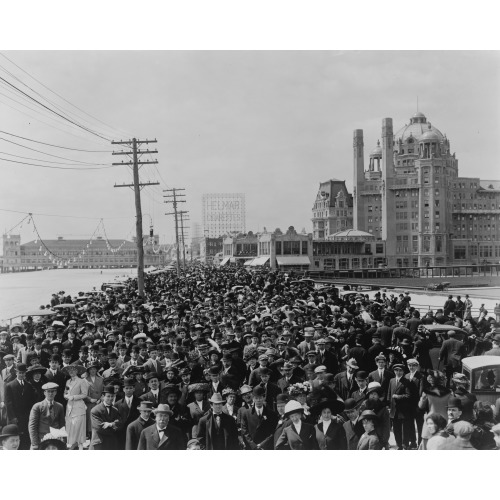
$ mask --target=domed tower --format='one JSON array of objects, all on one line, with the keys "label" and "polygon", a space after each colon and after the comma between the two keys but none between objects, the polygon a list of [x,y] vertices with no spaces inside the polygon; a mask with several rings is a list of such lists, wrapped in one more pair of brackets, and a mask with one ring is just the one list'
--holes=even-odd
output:
[{"label": "domed tower", "polygon": [[382,152],[382,148],[380,145],[380,140],[377,140],[377,146],[370,152],[369,169],[366,175],[366,180],[375,180],[381,178],[381,172]]}]

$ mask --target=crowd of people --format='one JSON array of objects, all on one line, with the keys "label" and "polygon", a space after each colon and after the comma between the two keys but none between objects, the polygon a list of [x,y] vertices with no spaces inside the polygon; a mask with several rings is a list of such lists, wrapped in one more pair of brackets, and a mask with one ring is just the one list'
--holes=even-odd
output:
[{"label": "crowd of people", "polygon": [[[94,450],[249,450],[312,449],[325,450],[500,449],[500,398],[493,405],[477,399],[470,391],[468,376],[461,373],[461,359],[482,354],[500,356],[500,325],[484,311],[474,318],[470,299],[450,296],[442,308],[422,314],[412,306],[410,293],[392,294],[380,289],[372,298],[360,292],[329,286],[315,288],[312,283],[278,271],[194,265],[179,277],[173,271],[146,276],[144,296],[139,296],[136,279],[129,279],[120,287],[111,287],[101,291],[67,296],[64,291],[53,295],[49,305],[41,307],[55,314],[0,328],[0,449],[43,450],[89,449]],[[451,325],[445,335],[438,335],[428,325]],[[495,388],[500,384],[493,369],[487,382]],[[455,326],[467,333],[458,339]]]}]

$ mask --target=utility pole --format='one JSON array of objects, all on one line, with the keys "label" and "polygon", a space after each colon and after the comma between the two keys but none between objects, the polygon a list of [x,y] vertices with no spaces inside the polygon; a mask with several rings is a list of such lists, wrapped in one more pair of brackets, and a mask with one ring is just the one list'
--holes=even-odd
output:
[{"label": "utility pole", "polygon": [[179,242],[178,219],[177,203],[185,203],[185,200],[178,199],[186,196],[183,194],[178,194],[178,191],[185,191],[185,188],[171,188],[173,189],[162,190],[165,192],[172,192],[172,195],[164,195],[164,198],[168,198],[164,203],[172,203],[173,205],[174,212],[164,214],[167,215],[174,215],[175,217],[176,248],[177,262],[177,275],[180,276],[180,263]]},{"label": "utility pole", "polygon": [[180,216],[181,228],[181,235],[183,250],[183,264],[184,272],[186,268],[185,249],[185,238],[184,229],[188,229],[189,227],[188,226],[184,226],[184,221],[188,221],[190,219],[185,216],[188,214],[188,211],[179,211]]},{"label": "utility pole", "polygon": [[116,185],[113,187],[129,187],[134,189],[136,212],[136,240],[138,255],[138,263],[137,267],[138,275],[138,292],[139,296],[144,297],[144,258],[143,237],[142,214],[140,191],[144,186],[159,185],[159,182],[154,182],[140,183],[139,178],[139,166],[147,164],[157,164],[158,160],[148,161],[139,161],[139,156],[146,153],[153,154],[159,153],[157,150],[138,150],[139,145],[153,143],[157,143],[157,139],[151,140],[139,140],[134,138],[130,141],[112,141],[112,144],[132,146],[132,151],[127,151],[113,152],[112,155],[132,155],[132,161],[116,163],[112,165],[124,165],[133,167],[133,184],[126,184]]}]

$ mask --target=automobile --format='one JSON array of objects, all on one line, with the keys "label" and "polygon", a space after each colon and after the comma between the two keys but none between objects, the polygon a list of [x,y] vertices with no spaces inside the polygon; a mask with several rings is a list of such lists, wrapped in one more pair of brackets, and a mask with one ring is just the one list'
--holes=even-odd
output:
[{"label": "automobile", "polygon": [[462,341],[466,341],[468,337],[468,333],[464,330],[453,325],[435,324],[430,325],[424,325],[427,331],[435,333],[439,341],[447,340],[448,336],[447,332],[451,330],[456,332],[455,339]]},{"label": "automobile", "polygon": [[462,373],[466,375],[470,383],[469,391],[476,396],[477,399],[488,404],[495,404],[497,399],[500,398],[500,356],[495,356],[484,355],[468,357],[462,359]]}]

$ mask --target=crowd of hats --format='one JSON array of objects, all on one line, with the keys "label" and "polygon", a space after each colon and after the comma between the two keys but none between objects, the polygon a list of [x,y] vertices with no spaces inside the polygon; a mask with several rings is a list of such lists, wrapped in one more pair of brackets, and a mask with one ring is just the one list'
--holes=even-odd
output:
[{"label": "crowd of hats", "polygon": [[[352,347],[360,340],[371,345],[372,338],[377,338],[377,327],[386,322],[390,325],[406,322],[413,312],[408,292],[398,296],[381,291],[372,298],[354,291],[343,299],[335,285],[314,289],[310,281],[297,279],[288,274],[267,269],[249,271],[243,268],[218,268],[196,265],[179,277],[172,272],[145,276],[145,296],[138,295],[136,279],[130,279],[120,288],[109,288],[102,292],[79,293],[74,297],[67,296],[64,291],[54,294],[51,305],[43,306],[46,310],[59,305],[68,305],[54,311],[54,316],[43,316],[35,322],[30,318],[21,324],[0,328],[0,354],[4,360],[16,358],[20,347],[31,341],[59,361],[70,358],[73,365],[63,369],[68,376],[73,369],[79,376],[93,368],[103,371],[111,357],[117,359],[121,352],[133,352],[147,358],[155,351],[166,367],[162,374],[146,373],[142,365],[131,367],[124,376],[129,379],[142,372],[146,380],[156,377],[167,381],[163,390],[180,391],[177,385],[184,375],[194,374],[193,367],[202,363],[205,370],[198,379],[191,378],[190,391],[208,392],[207,375],[222,373],[224,362],[239,358],[254,368],[267,359],[272,370],[278,370],[280,375],[301,368],[317,375],[328,370],[316,360],[316,349],[328,345],[341,361],[341,348],[346,345]],[[398,358],[392,368],[397,369],[400,361],[402,369],[409,360],[402,355],[413,340],[405,337],[395,346],[387,348]],[[32,373],[44,371],[35,355],[25,366],[19,363],[16,368]],[[302,381],[288,389],[291,395],[311,392],[307,382]],[[227,383],[228,390],[240,396],[253,389],[246,385]],[[315,340],[316,348],[301,353],[296,346],[299,342]],[[123,384],[123,376],[112,375],[103,382],[106,386]],[[68,338],[80,343],[77,352],[67,347]],[[356,371],[360,368],[355,359],[345,359],[346,364]],[[85,355],[84,366],[74,363],[81,352]],[[500,329],[491,340],[500,341]],[[372,383],[368,390],[375,391],[380,389]],[[418,331],[425,332],[423,325]]]}]

